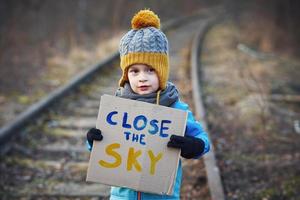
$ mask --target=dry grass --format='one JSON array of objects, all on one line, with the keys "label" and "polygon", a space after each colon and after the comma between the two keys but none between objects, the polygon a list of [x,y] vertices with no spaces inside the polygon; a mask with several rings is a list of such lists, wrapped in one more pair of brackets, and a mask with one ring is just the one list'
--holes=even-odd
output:
[{"label": "dry grass", "polygon": [[[294,123],[300,116],[299,102],[283,102],[271,100],[272,95],[300,95],[300,85],[297,77],[300,77],[300,61],[294,58],[278,55],[261,53],[248,47],[243,49],[239,48],[244,42],[239,30],[231,21],[217,26],[210,31],[205,41],[203,53],[201,57],[204,69],[205,95],[205,101],[208,108],[207,114],[211,134],[216,147],[218,163],[221,169],[225,189],[228,199],[294,199],[297,191],[299,175],[297,167],[300,163],[294,159],[299,155],[300,149],[296,141],[300,139],[294,127]],[[295,180],[288,189],[290,193],[286,194],[285,184]],[[288,155],[288,160],[284,159],[281,155]],[[286,173],[285,175],[280,174],[283,169]],[[268,155],[272,155],[271,161]]]},{"label": "dry grass", "polygon": [[123,32],[118,33],[111,38],[105,41],[99,41],[95,43],[94,47],[89,49],[79,46],[73,45],[69,52],[63,53],[54,50],[53,48],[50,56],[46,58],[46,65],[39,76],[31,77],[32,86],[30,90],[29,89],[24,93],[10,91],[10,94],[0,95],[0,126],[11,120],[18,114],[23,111],[29,106],[40,99],[45,96],[56,88],[65,84],[73,77],[85,69],[90,67],[118,50],[119,41]]}]

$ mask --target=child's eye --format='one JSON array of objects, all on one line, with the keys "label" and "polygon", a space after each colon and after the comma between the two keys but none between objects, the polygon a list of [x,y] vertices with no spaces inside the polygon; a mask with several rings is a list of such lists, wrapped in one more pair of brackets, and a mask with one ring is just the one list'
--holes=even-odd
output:
[{"label": "child's eye", "polygon": [[148,72],[155,72],[155,69],[154,68],[150,68],[149,67]]},{"label": "child's eye", "polygon": [[131,69],[130,68],[129,73],[138,73],[138,70],[136,69]]}]

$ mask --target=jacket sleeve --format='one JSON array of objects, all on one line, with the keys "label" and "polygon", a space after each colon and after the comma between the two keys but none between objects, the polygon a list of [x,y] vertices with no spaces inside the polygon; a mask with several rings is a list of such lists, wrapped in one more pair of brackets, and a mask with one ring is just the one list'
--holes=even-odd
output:
[{"label": "jacket sleeve", "polygon": [[204,155],[206,153],[210,150],[210,142],[207,134],[203,128],[203,126],[197,121],[195,119],[192,112],[190,111],[189,107],[186,103],[179,101],[177,103],[176,101],[174,108],[176,108],[187,111],[188,113],[188,115],[186,125],[185,135],[190,136],[192,136],[201,139],[205,144],[204,152],[200,156]]}]

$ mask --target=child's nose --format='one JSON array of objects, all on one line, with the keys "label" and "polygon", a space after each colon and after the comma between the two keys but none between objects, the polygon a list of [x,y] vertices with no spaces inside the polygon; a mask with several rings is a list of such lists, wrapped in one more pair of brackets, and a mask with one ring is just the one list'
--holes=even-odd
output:
[{"label": "child's nose", "polygon": [[139,80],[140,82],[144,82],[148,80],[147,75],[144,73],[140,73]]}]

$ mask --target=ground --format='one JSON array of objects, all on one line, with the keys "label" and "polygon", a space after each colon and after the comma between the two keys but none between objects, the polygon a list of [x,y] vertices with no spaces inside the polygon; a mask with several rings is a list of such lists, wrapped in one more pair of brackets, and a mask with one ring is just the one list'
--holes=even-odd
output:
[{"label": "ground", "polygon": [[299,128],[300,106],[299,96],[300,86],[298,79],[300,75],[300,60],[290,57],[285,57],[279,54],[268,54],[249,48],[240,37],[243,31],[238,28],[233,21],[229,20],[215,26],[209,31],[205,40],[201,56],[203,73],[203,86],[205,103],[207,110],[207,120],[213,143],[216,148],[216,154],[227,199],[299,199],[300,177],[300,153],[300,147],[298,143],[300,136]]}]

